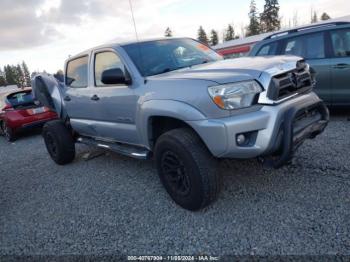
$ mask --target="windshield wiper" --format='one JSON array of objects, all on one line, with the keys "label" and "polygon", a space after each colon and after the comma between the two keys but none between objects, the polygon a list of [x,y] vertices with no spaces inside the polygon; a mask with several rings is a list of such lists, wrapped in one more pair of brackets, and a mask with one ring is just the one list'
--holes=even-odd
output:
[{"label": "windshield wiper", "polygon": [[170,68],[165,68],[165,69],[161,71],[156,73],[155,75],[160,74],[166,73],[177,70],[189,67],[192,67],[190,66],[180,66],[182,67]]}]

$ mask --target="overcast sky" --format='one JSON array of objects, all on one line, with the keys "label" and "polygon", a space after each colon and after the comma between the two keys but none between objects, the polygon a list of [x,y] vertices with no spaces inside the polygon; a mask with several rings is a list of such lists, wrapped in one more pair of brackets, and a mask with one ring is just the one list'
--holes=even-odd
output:
[{"label": "overcast sky", "polygon": [[[6,64],[17,64],[23,60],[27,62],[31,71],[42,70],[53,72],[63,68],[64,60],[69,56],[88,48],[111,41],[135,40],[135,35],[128,0],[0,0],[0,66],[2,67]],[[165,30],[168,26],[172,29],[175,36],[184,36],[195,37],[200,24],[209,32],[212,29],[218,30],[221,38],[225,27],[230,23],[234,23],[237,34],[241,34],[241,28],[247,24],[250,0],[238,1],[226,0],[132,0],[139,35],[142,39],[163,36]],[[332,17],[338,17],[350,15],[350,0],[280,0],[282,23],[287,24],[297,12],[300,23],[306,23],[310,21],[310,10],[314,9],[320,14],[325,11]],[[263,9],[264,0],[256,0],[259,10]]]}]

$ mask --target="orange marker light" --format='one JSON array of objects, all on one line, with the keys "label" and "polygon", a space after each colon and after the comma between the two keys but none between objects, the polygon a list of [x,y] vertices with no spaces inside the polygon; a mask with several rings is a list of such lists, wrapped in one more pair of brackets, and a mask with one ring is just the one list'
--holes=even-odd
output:
[{"label": "orange marker light", "polygon": [[219,107],[224,109],[225,107],[224,101],[222,100],[221,96],[215,96],[213,99],[216,105],[220,106]]}]

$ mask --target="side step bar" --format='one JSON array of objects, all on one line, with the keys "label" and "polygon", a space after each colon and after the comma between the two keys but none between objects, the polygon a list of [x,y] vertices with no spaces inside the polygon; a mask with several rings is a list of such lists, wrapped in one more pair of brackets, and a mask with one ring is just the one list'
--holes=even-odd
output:
[{"label": "side step bar", "polygon": [[93,146],[109,150],[120,154],[126,156],[138,159],[145,160],[149,159],[151,155],[150,151],[144,148],[118,143],[114,143],[102,141],[100,141],[90,138],[82,137],[77,138],[77,142],[92,146]]}]

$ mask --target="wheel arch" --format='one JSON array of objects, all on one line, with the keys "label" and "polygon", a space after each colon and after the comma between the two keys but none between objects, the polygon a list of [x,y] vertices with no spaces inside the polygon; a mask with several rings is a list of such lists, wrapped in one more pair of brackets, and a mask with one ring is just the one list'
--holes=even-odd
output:
[{"label": "wheel arch", "polygon": [[173,129],[184,127],[188,128],[195,132],[201,139],[204,142],[196,131],[187,121],[202,120],[206,119],[203,113],[190,105],[183,102],[170,100],[152,100],[144,103],[140,106],[137,121],[140,132],[139,132],[142,142],[148,149],[152,150],[158,137],[162,134]]}]

